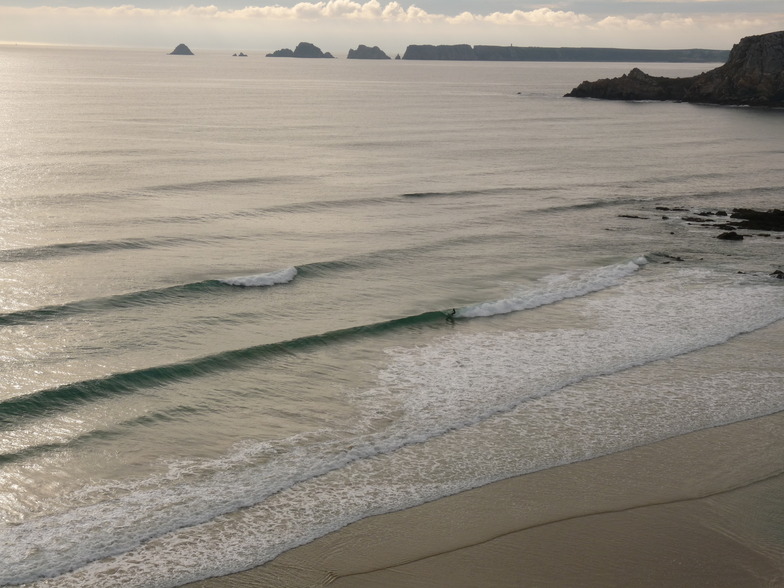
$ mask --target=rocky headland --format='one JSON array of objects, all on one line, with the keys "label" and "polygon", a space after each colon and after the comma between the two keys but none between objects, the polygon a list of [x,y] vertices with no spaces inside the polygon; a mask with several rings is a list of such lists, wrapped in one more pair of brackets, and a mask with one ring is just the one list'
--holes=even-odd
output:
[{"label": "rocky headland", "polygon": [[504,61],[541,61],[574,62],[712,62],[722,63],[727,59],[729,52],[725,50],[689,49],[681,50],[648,50],[634,49],[562,47],[558,48],[475,45],[460,44],[456,45],[409,45],[404,54],[403,59],[414,60]]},{"label": "rocky headland", "polygon": [[689,78],[674,78],[650,76],[637,68],[618,78],[606,79],[591,82],[585,81],[564,96],[570,97],[593,98],[616,100],[663,100],[711,104],[779,107],[784,106],[784,31],[743,38],[733,47],[725,64],[707,72]]},{"label": "rocky headland", "polygon": [[178,44],[175,48],[169,55],[194,55],[192,51],[184,44]]},{"label": "rocky headland", "polygon": [[265,56],[270,57],[283,57],[306,58],[334,58],[333,55],[328,52],[324,52],[312,43],[304,42],[300,42],[293,51],[287,48],[278,50]]},{"label": "rocky headland", "polygon": [[347,59],[365,59],[388,60],[391,58],[386,53],[377,46],[371,47],[361,44],[355,49],[350,49],[347,56]]}]

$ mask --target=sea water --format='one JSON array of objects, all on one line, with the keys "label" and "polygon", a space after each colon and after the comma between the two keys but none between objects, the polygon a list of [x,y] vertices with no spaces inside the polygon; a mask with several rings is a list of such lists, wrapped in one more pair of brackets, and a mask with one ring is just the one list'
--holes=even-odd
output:
[{"label": "sea water", "polygon": [[[782,265],[782,239],[755,232],[739,243],[716,240],[719,231],[683,218],[740,206],[767,209],[782,205],[784,114],[780,111],[665,103],[602,102],[561,97],[582,80],[621,75],[635,64],[495,63],[265,59],[210,51],[186,58],[151,50],[0,47],[0,219],[0,585],[169,587],[258,565],[295,546],[369,515],[397,510],[503,478],[588,458],[784,409],[781,333],[784,316],[784,283],[769,276]],[[687,77],[717,64],[648,64],[646,72]]]}]

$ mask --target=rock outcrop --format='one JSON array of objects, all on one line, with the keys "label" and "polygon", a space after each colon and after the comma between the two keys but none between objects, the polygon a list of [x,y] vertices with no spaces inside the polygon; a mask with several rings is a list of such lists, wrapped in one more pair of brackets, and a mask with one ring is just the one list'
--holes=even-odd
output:
[{"label": "rock outcrop", "polygon": [[651,76],[636,68],[621,77],[582,83],[565,96],[621,100],[665,100],[728,105],[771,106],[784,106],[784,31],[772,33],[744,38],[733,47],[726,63],[717,68],[690,78],[672,78]]},{"label": "rock outcrop", "polygon": [[194,55],[192,51],[184,44],[180,44],[168,55]]},{"label": "rock outcrop", "polygon": [[742,219],[736,223],[738,228],[752,230],[775,231],[780,231],[784,232],[784,210],[776,209],[765,211],[759,211],[751,209],[737,208],[730,215],[732,219]]},{"label": "rock outcrop", "polygon": [[284,57],[307,58],[334,58],[333,55],[328,52],[324,52],[319,48],[311,43],[304,42],[300,42],[293,52],[291,49],[281,49],[266,55],[268,57]]},{"label": "rock outcrop", "polygon": [[576,62],[711,62],[721,63],[727,60],[729,52],[724,50],[690,49],[680,50],[647,50],[635,49],[564,47],[557,48],[545,47],[528,47],[477,45],[473,47],[469,45],[409,45],[402,59],[422,60],[537,61]]},{"label": "rock outcrop", "polygon": [[368,59],[387,60],[391,58],[381,50],[378,46],[370,47],[360,44],[356,50],[350,49],[347,56],[347,59]]},{"label": "rock outcrop", "polygon": [[294,52],[288,48],[283,48],[285,49],[280,49],[266,55],[266,57],[295,57]]}]

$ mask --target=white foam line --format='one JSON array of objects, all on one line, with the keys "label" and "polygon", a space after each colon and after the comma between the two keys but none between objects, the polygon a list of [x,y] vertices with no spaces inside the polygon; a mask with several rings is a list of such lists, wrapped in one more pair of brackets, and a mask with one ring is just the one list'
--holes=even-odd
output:
[{"label": "white foam line", "polygon": [[218,280],[222,283],[233,286],[246,287],[264,287],[291,282],[295,278],[298,272],[295,266],[263,274],[230,278]]},{"label": "white foam line", "polygon": [[453,316],[463,318],[485,317],[531,309],[568,299],[577,297],[618,285],[627,277],[634,273],[648,262],[643,256],[631,262],[603,267],[578,274],[566,274],[548,277],[542,280],[543,286],[519,293],[511,298],[468,306],[458,310]]}]

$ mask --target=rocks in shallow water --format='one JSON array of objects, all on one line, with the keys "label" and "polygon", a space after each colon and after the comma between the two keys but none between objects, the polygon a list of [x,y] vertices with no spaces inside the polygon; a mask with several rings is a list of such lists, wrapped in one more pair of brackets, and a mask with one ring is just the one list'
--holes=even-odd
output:
[{"label": "rocks in shallow water", "polygon": [[770,274],[773,277],[784,280],[784,271],[780,270],[776,270]]},{"label": "rocks in shallow water", "polygon": [[735,241],[744,239],[743,235],[740,235],[734,231],[728,231],[730,232],[725,232],[718,235],[717,238],[723,240],[731,240]]},{"label": "rocks in shallow water", "polygon": [[728,61],[723,66],[690,78],[672,78],[651,76],[636,68],[619,78],[604,79],[593,82],[583,82],[564,96],[620,100],[665,100],[732,105],[773,106],[784,106],[784,31],[744,38],[732,48]]},{"label": "rocks in shallow water", "polygon": [[[682,220],[691,224],[698,224],[727,231],[735,231],[740,229],[760,231],[784,231],[784,210],[775,209],[764,211],[749,209],[735,208],[729,216],[726,211],[720,210],[716,212],[699,212],[694,216],[681,216]],[[725,220],[728,216],[733,219],[730,223],[725,221],[719,222],[711,217],[721,217]],[[664,207],[657,207],[658,210],[668,210]]]},{"label": "rocks in shallow water", "polygon": [[731,218],[736,219],[741,219],[741,222],[736,223],[739,228],[752,230],[775,231],[784,231],[784,210],[774,209],[766,211],[760,211],[739,208],[732,211]]}]

